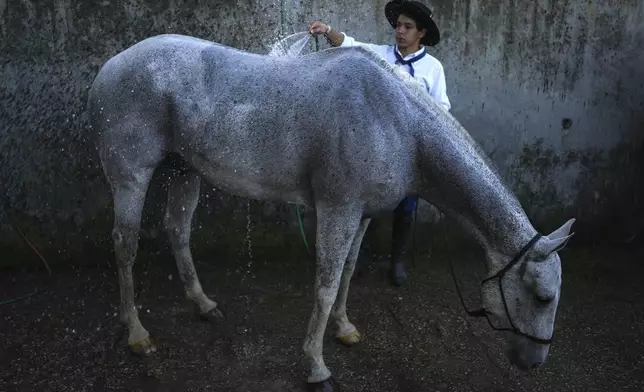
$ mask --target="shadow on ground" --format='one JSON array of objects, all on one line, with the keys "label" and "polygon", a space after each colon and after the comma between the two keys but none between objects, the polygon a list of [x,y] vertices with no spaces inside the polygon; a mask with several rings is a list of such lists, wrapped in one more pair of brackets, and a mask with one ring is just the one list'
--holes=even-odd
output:
[{"label": "shadow on ground", "polygon": [[[205,290],[221,303],[228,322],[216,326],[197,319],[184,297],[170,253],[142,250],[135,268],[141,319],[156,339],[160,350],[153,359],[142,360],[128,353],[117,315],[118,289],[115,270],[110,259],[93,260],[80,266],[55,268],[53,276],[25,271],[4,272],[0,279],[0,300],[30,293],[34,288],[48,286],[46,291],[31,298],[0,307],[0,391],[15,391],[302,391],[307,371],[300,349],[312,304],[313,262],[306,257],[285,256],[281,260],[260,248],[252,249],[251,261],[244,250],[236,263],[230,258],[219,260],[195,250],[198,270]],[[407,287],[395,289],[388,286],[385,260],[376,260],[363,277],[353,282],[349,304],[349,315],[367,339],[359,346],[349,349],[333,341],[334,325],[329,323],[324,350],[327,363],[346,391],[560,391],[644,391],[644,322],[643,251],[635,249],[566,249],[560,254],[564,262],[564,287],[555,339],[548,364],[528,376],[508,367],[499,335],[490,330],[485,321],[469,319],[460,307],[448,270],[444,251],[437,247],[417,256]],[[452,255],[470,307],[477,306],[478,276],[484,272],[475,254],[460,249]]]}]

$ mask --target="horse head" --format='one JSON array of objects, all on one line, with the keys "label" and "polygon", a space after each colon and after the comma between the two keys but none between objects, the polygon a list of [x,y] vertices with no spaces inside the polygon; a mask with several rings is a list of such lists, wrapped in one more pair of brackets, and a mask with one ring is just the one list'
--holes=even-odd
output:
[{"label": "horse head", "polygon": [[557,252],[563,248],[571,237],[570,229],[575,220],[571,219],[558,229],[546,236],[537,235],[517,254],[509,255],[488,251],[489,265],[497,266],[496,273],[483,280],[481,289],[483,308],[478,315],[485,316],[493,329],[504,332],[507,340],[507,353],[512,364],[523,370],[533,369],[545,363],[553,337],[556,314],[561,292],[561,263]]}]

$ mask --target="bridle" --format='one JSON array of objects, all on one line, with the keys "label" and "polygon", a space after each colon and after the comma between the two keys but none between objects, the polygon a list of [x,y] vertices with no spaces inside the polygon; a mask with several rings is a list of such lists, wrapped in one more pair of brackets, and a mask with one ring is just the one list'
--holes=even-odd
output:
[{"label": "bridle", "polygon": [[481,286],[487,282],[496,278],[499,280],[499,288],[506,315],[511,328],[498,328],[493,325],[489,317],[490,312],[483,308],[473,311],[467,309],[460,289],[456,277],[451,259],[448,256],[449,265],[456,289],[461,303],[466,313],[473,317],[485,317],[492,329],[499,331],[508,331],[531,340],[537,343],[544,344],[550,344],[553,340],[553,335],[548,339],[539,338],[525,333],[515,326],[512,320],[504,293],[502,279],[507,272],[522,259],[525,254],[531,249],[542,236],[541,234],[536,234],[515,256],[508,264],[495,274],[486,278],[481,281]]}]

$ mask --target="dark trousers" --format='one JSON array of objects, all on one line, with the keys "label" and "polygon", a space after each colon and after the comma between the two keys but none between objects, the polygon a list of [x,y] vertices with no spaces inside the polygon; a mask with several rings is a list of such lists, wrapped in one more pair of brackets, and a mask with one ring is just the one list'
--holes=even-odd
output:
[{"label": "dark trousers", "polygon": [[[406,280],[405,262],[409,254],[408,247],[413,220],[413,215],[417,205],[418,197],[407,197],[393,211],[394,217],[392,231],[391,253],[390,266],[390,277],[394,285],[399,286],[403,284]],[[364,266],[367,257],[365,253],[367,246],[363,242],[354,275],[356,276],[360,275],[361,270]]]},{"label": "dark trousers", "polygon": [[407,197],[398,205],[394,211],[394,216],[398,215],[403,217],[407,216],[411,217],[415,211],[418,201],[418,197]]}]

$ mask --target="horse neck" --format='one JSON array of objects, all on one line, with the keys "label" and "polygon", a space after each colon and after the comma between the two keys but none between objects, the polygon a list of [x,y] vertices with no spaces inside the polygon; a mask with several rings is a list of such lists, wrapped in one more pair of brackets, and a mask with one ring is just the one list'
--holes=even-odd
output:
[{"label": "horse neck", "polygon": [[425,131],[418,135],[421,139],[422,170],[427,173],[422,196],[449,216],[456,219],[484,248],[489,253],[500,253],[506,255],[515,255],[536,233],[520,204],[511,192],[507,189],[487,158],[466,132],[455,120],[443,121],[446,117],[439,117],[435,124],[442,123],[429,130],[425,127]]}]

